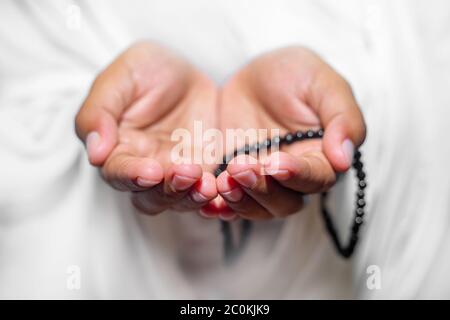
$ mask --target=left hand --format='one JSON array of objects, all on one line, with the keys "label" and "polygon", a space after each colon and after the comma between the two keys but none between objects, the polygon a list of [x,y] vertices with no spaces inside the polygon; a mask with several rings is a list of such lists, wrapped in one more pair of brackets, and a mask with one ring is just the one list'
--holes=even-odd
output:
[{"label": "left hand", "polygon": [[239,161],[238,157],[250,157],[243,154],[232,160],[225,171],[217,178],[217,188],[219,193],[229,207],[239,216],[249,219],[266,219],[274,217],[284,217],[296,212],[303,206],[303,194],[322,192],[328,190],[336,181],[336,172],[344,172],[351,167],[354,148],[360,146],[365,138],[365,122],[348,83],[316,54],[304,48],[293,47],[274,51],[257,58],[238,72],[223,88],[221,97],[220,114],[222,131],[233,128],[248,129],[252,128],[279,129],[281,134],[302,130],[324,128],[325,132],[323,139],[309,140],[283,147],[282,151],[269,155],[263,164],[257,163],[251,164],[247,161]]}]

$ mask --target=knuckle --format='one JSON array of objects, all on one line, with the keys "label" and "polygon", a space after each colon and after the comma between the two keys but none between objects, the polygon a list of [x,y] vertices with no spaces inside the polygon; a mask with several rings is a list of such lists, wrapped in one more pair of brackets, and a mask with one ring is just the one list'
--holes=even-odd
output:
[{"label": "knuckle", "polygon": [[114,188],[120,190],[126,189],[127,185],[127,179],[129,178],[127,175],[128,169],[130,164],[130,160],[125,159],[122,157],[111,157],[106,160],[106,162],[101,169],[101,173],[104,180],[110,185]]},{"label": "knuckle", "polygon": [[116,168],[119,178],[126,178],[128,171],[132,164],[132,159],[131,159],[128,157],[119,157],[116,161]]},{"label": "knuckle", "polygon": [[366,137],[367,129],[364,119],[358,110],[358,116],[356,117],[357,121],[353,121],[348,124],[350,131],[350,136],[355,143],[357,147],[363,143]]},{"label": "knuckle", "polygon": [[300,171],[301,175],[301,178],[308,181],[309,180],[312,178],[313,172],[312,165],[311,161],[313,161],[308,157],[304,157],[304,166],[302,166],[302,170]]},{"label": "knuckle", "polygon": [[336,175],[331,165],[328,161],[323,154],[315,153],[311,153],[306,159],[309,164],[309,178],[316,186],[310,192],[314,193],[323,191],[327,190],[333,186],[336,181]]},{"label": "knuckle", "polygon": [[340,87],[346,91],[352,96],[354,96],[354,91],[352,86],[347,79],[342,76],[341,74],[337,73],[335,73],[337,82],[336,82]]},{"label": "knuckle", "polygon": [[361,117],[361,122],[359,130],[359,134],[358,134],[360,138],[359,144],[362,144],[366,138],[367,132],[367,126],[365,121],[363,117]]}]

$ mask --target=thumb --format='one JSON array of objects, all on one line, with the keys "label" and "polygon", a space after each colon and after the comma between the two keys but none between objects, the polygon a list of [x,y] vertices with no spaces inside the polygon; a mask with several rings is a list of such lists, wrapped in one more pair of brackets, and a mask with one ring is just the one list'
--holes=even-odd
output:
[{"label": "thumb", "polygon": [[351,166],[355,149],[361,145],[365,138],[365,126],[361,116],[346,113],[335,117],[325,126],[325,132],[323,140],[323,144],[324,152],[335,170],[339,172],[347,171]]},{"label": "thumb", "polygon": [[75,128],[78,138],[85,144],[87,151],[89,160],[92,165],[101,166],[105,161],[117,143],[118,137],[118,122],[121,116],[133,99],[134,93],[134,83],[131,78],[128,64],[123,61],[123,58],[120,57],[98,76],[94,82],[88,95],[78,113],[75,120]]},{"label": "thumb", "polygon": [[310,88],[309,96],[312,106],[316,111],[325,130],[323,141],[323,149],[325,154],[332,165],[334,170],[339,172],[343,172],[349,169],[352,163],[354,150],[362,144],[366,135],[366,128],[362,113],[353,95],[350,85],[341,77],[330,68],[314,80]]},{"label": "thumb", "polygon": [[117,143],[117,121],[112,115],[100,109],[94,108],[82,108],[76,117],[75,124],[77,135],[85,145],[89,161],[93,166],[100,166],[104,163],[114,147]]}]

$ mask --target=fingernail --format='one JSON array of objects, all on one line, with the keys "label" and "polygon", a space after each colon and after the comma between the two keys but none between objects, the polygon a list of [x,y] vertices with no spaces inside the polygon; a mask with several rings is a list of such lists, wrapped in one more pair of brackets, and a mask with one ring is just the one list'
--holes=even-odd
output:
[{"label": "fingernail", "polygon": [[278,162],[274,163],[273,162],[269,160],[264,163],[264,174],[270,175],[283,174],[281,175],[289,174],[289,171],[285,169],[281,169],[279,168],[279,164]]},{"label": "fingernail", "polygon": [[175,191],[184,191],[191,187],[197,180],[189,177],[174,175],[174,176],[171,183]]},{"label": "fingernail", "polygon": [[351,140],[347,139],[342,143],[342,149],[343,153],[347,160],[350,166],[353,160],[354,150],[354,146]]},{"label": "fingernail", "polygon": [[289,171],[285,169],[280,169],[280,166],[279,159],[275,159],[273,162],[270,156],[269,158],[267,158],[263,165],[263,170],[265,175],[280,175],[284,176],[289,175]]},{"label": "fingernail", "polygon": [[284,169],[265,169],[265,174],[273,176],[276,176],[277,179],[285,180],[289,178],[290,178],[291,175],[289,171]]},{"label": "fingernail", "polygon": [[247,170],[242,172],[232,176],[232,177],[242,185],[245,187],[250,188],[254,187],[257,181],[257,178],[255,173],[251,170]]},{"label": "fingernail", "polygon": [[92,155],[99,146],[101,143],[101,137],[99,133],[94,131],[94,132],[89,133],[86,138],[86,147],[88,154],[89,158]]},{"label": "fingernail", "polygon": [[270,158],[270,157],[266,159],[263,164],[263,168],[264,174],[271,175],[276,173],[277,170],[278,169],[273,167],[272,162]]},{"label": "fingernail", "polygon": [[233,190],[221,194],[225,199],[231,202],[236,202],[240,201],[243,197],[243,191],[239,188],[238,188],[231,189]]},{"label": "fingernail", "polygon": [[138,177],[136,180],[136,184],[141,187],[151,187],[157,184],[159,182],[149,180],[144,178]]},{"label": "fingernail", "polygon": [[193,190],[190,195],[193,201],[200,203],[202,203],[208,201],[208,199],[203,195],[199,192],[195,190]]}]

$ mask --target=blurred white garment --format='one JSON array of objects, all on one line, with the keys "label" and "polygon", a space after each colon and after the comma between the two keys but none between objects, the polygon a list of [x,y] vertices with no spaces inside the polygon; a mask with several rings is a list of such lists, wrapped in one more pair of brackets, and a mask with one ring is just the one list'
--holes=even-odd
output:
[{"label": "blurred white garment", "polygon": [[[448,85],[450,81],[450,3],[444,0],[419,1],[303,0],[185,1],[166,0],[26,1],[4,1],[0,5],[0,298],[288,298],[450,298],[450,148],[446,138],[450,115]],[[166,213],[154,218],[139,215],[131,208],[126,194],[112,190],[100,179],[97,170],[88,165],[84,149],[73,133],[73,119],[96,74],[138,38],[155,40],[175,49],[220,83],[256,55],[281,46],[303,45],[316,51],[349,80],[364,112],[368,126],[368,138],[363,148],[364,158],[368,173],[368,215],[356,256],[347,262],[337,256],[325,231],[315,199],[301,212],[283,221],[256,223],[249,245],[234,266],[224,266],[220,222],[200,219],[196,214]],[[343,234],[348,228],[353,207],[353,174],[334,188],[335,217]],[[380,268],[381,289],[367,286],[367,268],[374,265]],[[80,288],[70,286],[79,274]]]}]

